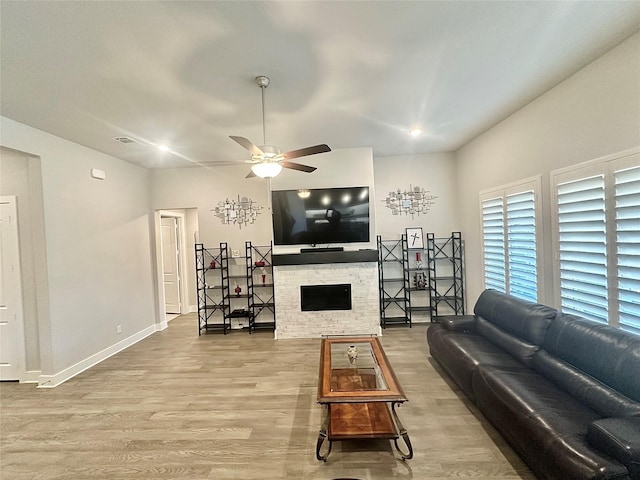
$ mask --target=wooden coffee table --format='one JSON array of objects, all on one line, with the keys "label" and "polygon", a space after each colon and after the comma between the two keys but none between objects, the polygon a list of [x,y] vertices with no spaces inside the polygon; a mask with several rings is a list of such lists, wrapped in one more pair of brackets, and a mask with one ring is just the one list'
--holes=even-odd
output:
[{"label": "wooden coffee table", "polygon": [[[396,406],[408,401],[392,369],[377,337],[371,337],[327,337],[322,339],[321,348],[317,402],[325,406],[325,414],[316,445],[316,456],[318,460],[326,461],[334,441],[358,439],[391,439],[403,460],[412,459],[413,449],[407,432],[397,416]],[[398,445],[398,440],[401,436],[409,452],[405,454]],[[321,449],[326,439],[329,443],[326,453],[322,454]],[[353,350],[357,351],[357,358],[353,358]]]}]

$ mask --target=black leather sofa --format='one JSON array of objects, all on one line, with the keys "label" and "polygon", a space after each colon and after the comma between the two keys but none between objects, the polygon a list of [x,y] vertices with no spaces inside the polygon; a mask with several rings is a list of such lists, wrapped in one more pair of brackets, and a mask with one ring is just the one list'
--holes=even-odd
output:
[{"label": "black leather sofa", "polygon": [[474,308],[475,315],[441,317],[441,323],[429,325],[427,339],[431,355],[503,436],[539,479],[569,480],[606,479],[640,479],[640,336],[574,316],[563,314],[548,306],[527,302],[493,290],[484,290]]}]

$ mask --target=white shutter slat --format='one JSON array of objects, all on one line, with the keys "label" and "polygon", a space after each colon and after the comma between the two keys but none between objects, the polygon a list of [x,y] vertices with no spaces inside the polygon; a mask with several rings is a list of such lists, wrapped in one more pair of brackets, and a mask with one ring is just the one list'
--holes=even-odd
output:
[{"label": "white shutter slat", "polygon": [[561,303],[563,311],[579,315],[603,323],[608,323],[607,260],[606,239],[605,184],[603,175],[593,176],[557,185],[559,247]]},{"label": "white shutter slat", "polygon": [[640,334],[640,166],[614,172],[616,227],[617,275],[619,324],[623,329]]},{"label": "white shutter slat", "polygon": [[503,201],[501,197],[482,201],[483,243],[485,270],[484,274],[485,288],[492,288],[504,292],[506,288],[505,265]]},{"label": "white shutter slat", "polygon": [[506,196],[507,224],[507,241],[508,259],[507,263],[509,282],[509,293],[520,298],[532,301],[537,301],[537,272],[535,196],[534,191],[525,191]]}]

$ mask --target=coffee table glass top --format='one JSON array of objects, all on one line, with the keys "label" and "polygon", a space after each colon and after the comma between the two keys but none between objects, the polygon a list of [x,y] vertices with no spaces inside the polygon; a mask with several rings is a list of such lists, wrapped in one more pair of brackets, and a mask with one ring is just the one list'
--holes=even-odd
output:
[{"label": "coffee table glass top", "polygon": [[369,390],[386,390],[387,386],[378,364],[370,342],[354,342],[352,343],[333,343],[329,344],[331,360],[331,375],[330,390],[336,392],[362,391]]},{"label": "coffee table glass top", "polygon": [[324,403],[373,402],[380,401],[406,401],[404,394],[386,357],[377,337],[328,337],[322,339],[320,366],[318,401]]}]

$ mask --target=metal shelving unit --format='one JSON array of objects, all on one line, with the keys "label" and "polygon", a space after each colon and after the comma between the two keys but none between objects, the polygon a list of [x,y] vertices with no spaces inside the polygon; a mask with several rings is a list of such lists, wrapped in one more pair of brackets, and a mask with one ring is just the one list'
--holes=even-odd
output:
[{"label": "metal shelving unit", "polygon": [[409,301],[409,311],[413,320],[415,314],[423,316],[430,316],[431,312],[431,307],[429,291],[428,272],[426,262],[424,249],[415,249],[409,248],[407,252],[407,264],[406,269],[409,286],[407,290]]},{"label": "metal shelving unit", "polygon": [[380,317],[381,326],[385,328],[391,325],[412,325],[409,292],[410,285],[409,281],[408,262],[407,253],[408,253],[406,236],[402,235],[399,240],[383,240],[381,236],[377,236],[379,287]]},{"label": "metal shelving unit", "polygon": [[246,276],[249,299],[250,297],[249,307],[251,314],[249,318],[249,334],[258,329],[266,329],[275,330],[275,306],[272,262],[271,258],[273,248],[271,243],[265,246],[254,246],[250,241],[246,241],[245,246],[246,268]]},{"label": "metal shelving unit", "polygon": [[[247,260],[246,256],[239,256],[239,250],[237,256],[229,257],[229,250],[225,248],[223,259],[226,267],[223,271],[224,301],[227,307],[226,314],[226,318],[231,328],[245,328],[249,326],[251,316],[250,303],[250,295],[248,291],[246,270]],[[239,287],[240,291],[236,291]]]},{"label": "metal shelving unit", "polygon": [[452,232],[450,237],[436,239],[433,233],[427,233],[427,261],[432,321],[436,322],[441,315],[465,315],[464,278],[464,246],[460,232]]},{"label": "metal shelving unit", "polygon": [[227,247],[227,243],[220,243],[219,248],[206,249],[203,244],[195,244],[196,274],[197,304],[198,310],[198,335],[211,331],[222,331],[225,335],[231,326],[227,319],[228,306],[225,300],[224,270]]}]

